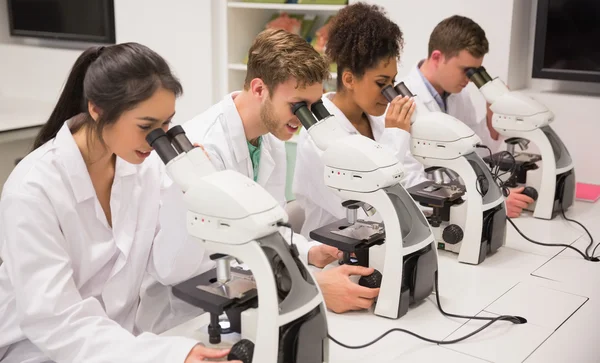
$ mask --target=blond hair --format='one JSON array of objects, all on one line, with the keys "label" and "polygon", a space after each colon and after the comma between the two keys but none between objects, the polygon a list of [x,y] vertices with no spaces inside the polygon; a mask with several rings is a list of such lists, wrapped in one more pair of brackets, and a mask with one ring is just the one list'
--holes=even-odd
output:
[{"label": "blond hair", "polygon": [[244,86],[245,90],[249,89],[251,81],[256,78],[260,78],[271,92],[277,86],[291,78],[297,80],[297,87],[303,87],[318,83],[322,83],[330,77],[328,65],[325,59],[305,40],[299,36],[280,29],[267,29],[258,34],[249,51],[247,70]]}]

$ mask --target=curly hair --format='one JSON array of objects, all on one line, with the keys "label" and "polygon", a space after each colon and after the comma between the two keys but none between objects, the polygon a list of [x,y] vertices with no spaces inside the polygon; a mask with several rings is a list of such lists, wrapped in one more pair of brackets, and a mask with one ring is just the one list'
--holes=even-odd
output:
[{"label": "curly hair", "polygon": [[345,70],[349,70],[358,77],[362,77],[368,69],[375,67],[381,60],[391,57],[399,59],[404,43],[403,34],[399,26],[389,19],[382,8],[376,5],[370,5],[360,2],[343,8],[331,21],[332,23],[329,32],[329,37],[325,52],[330,61],[336,62],[338,69],[338,90],[343,86],[341,74]]}]

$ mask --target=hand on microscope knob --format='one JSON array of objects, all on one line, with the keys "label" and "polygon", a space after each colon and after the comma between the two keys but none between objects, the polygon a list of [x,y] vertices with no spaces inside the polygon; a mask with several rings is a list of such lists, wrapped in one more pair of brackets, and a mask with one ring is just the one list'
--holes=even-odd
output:
[{"label": "hand on microscope knob", "polygon": [[[230,349],[214,349],[208,348],[201,344],[197,344],[199,345],[194,346],[188,355],[184,363],[190,363],[205,362],[209,359],[217,359],[226,357],[229,353]],[[242,363],[241,361],[227,361],[229,362]]]},{"label": "hand on microscope knob", "polygon": [[335,247],[323,244],[320,244],[309,249],[307,258],[309,264],[313,265],[319,268],[323,268],[329,264],[342,258],[344,253]]},{"label": "hand on microscope knob", "polygon": [[388,109],[385,116],[385,128],[398,128],[410,132],[411,118],[414,112],[416,106],[414,102],[411,98],[400,96],[398,96],[389,103]]},{"label": "hand on microscope knob", "polygon": [[315,274],[316,279],[322,292],[327,308],[336,313],[341,313],[354,310],[361,310],[370,308],[374,302],[379,293],[379,288],[373,289],[361,286],[351,280],[350,276],[354,275],[365,276],[371,275],[375,269],[352,265],[343,265],[341,266],[321,271]]},{"label": "hand on microscope knob", "polygon": [[527,208],[530,204],[534,202],[532,198],[522,193],[525,187],[519,187],[510,189],[510,193],[506,199],[507,215],[510,218],[516,218],[520,216],[523,209]]}]

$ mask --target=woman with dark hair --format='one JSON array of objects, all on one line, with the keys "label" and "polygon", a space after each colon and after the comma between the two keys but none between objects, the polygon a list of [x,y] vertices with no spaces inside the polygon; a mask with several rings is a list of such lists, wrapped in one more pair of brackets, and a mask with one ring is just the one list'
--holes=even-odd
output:
[{"label": "woman with dark hair", "polygon": [[[387,85],[393,85],[397,72],[397,65],[403,45],[403,36],[399,27],[387,17],[379,6],[357,3],[343,8],[332,20],[325,54],[337,65],[337,92],[324,94],[323,101],[329,112],[337,118],[343,128],[352,133],[358,133],[370,138],[390,148],[404,166],[405,174],[402,184],[407,188],[426,180],[422,165],[415,160],[410,153],[410,119],[414,110],[414,103],[410,99],[399,96],[389,104],[380,91]],[[307,237],[310,231],[345,217],[346,213],[340,198],[326,187],[323,178],[324,165],[320,158],[320,151],[305,132],[299,138],[293,190],[299,204],[303,207],[306,217],[301,233]],[[315,243],[309,252],[320,255],[324,264],[337,260],[337,249]]]},{"label": "woman with dark hair", "polygon": [[200,247],[185,238],[185,234],[178,236],[169,235],[168,242],[158,222],[161,203],[167,193],[179,193],[174,186],[168,185],[158,158],[146,159],[152,151],[145,139],[150,130],[161,127],[166,130],[175,112],[175,100],[183,91],[163,57],[136,42],[105,47],[94,47],[83,52],[73,67],[55,109],[35,140],[34,150],[19,163],[5,184],[0,201],[0,254],[4,262],[0,268],[0,361],[8,363],[17,362],[199,362],[207,358],[223,358],[228,352],[207,349],[193,340],[180,337],[162,337],[140,332],[136,325],[141,284],[146,272],[165,285],[175,283],[199,272],[204,253]]}]

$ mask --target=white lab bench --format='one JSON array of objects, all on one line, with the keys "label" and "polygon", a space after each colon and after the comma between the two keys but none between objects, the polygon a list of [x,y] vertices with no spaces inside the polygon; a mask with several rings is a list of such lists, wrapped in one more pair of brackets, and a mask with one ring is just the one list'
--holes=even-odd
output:
[{"label": "white lab bench", "polygon": [[[446,312],[493,316],[498,314],[519,315],[528,319],[528,324],[516,325],[505,322],[496,323],[483,332],[465,341],[451,345],[437,345],[424,342],[403,333],[393,332],[372,346],[358,350],[348,350],[330,342],[331,363],[386,362],[428,362],[442,361],[446,363],[523,362],[530,363],[575,362],[580,363],[597,362],[600,355],[600,264],[586,261],[570,250],[537,246],[525,241],[509,224],[506,246],[477,266],[458,263],[456,255],[443,251],[439,252],[440,299]],[[367,311],[338,314],[328,312],[329,335],[347,344],[359,345],[370,341],[391,328],[403,328],[433,339],[450,340],[466,334],[485,323],[443,317],[437,309],[434,295],[410,309],[404,317],[394,320],[378,317]],[[548,243],[566,243],[584,249],[589,241],[583,230],[559,217],[549,221],[535,219],[528,214],[514,221],[532,239]],[[600,240],[600,203],[576,202],[566,215],[583,223],[596,238]],[[162,335],[178,335],[200,338],[197,329],[208,322],[208,313],[168,331]]]}]

